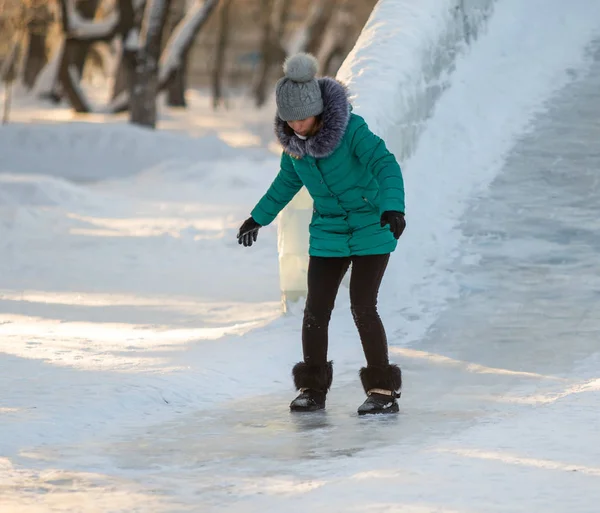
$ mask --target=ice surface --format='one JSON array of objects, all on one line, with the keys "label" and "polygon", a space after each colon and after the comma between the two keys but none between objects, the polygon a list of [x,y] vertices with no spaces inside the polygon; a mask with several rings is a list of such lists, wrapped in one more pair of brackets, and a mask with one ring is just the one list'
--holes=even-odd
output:
[{"label": "ice surface", "polygon": [[[300,357],[300,307],[280,318],[275,226],[260,231],[259,243],[248,250],[238,246],[234,232],[277,171],[277,157],[218,145],[223,139],[200,140],[115,125],[8,126],[0,129],[0,510],[10,512],[74,511],[147,512],[303,512],[308,511],[447,513],[538,511],[590,513],[600,498],[597,432],[600,394],[598,216],[600,69],[600,6],[590,2],[499,1],[487,27],[470,50],[457,57],[448,85],[422,132],[416,153],[404,163],[410,224],[387,275],[380,306],[389,335],[391,357],[402,365],[405,383],[399,416],[361,419],[354,412],[363,399],[356,374],[364,358],[343,296],[332,320],[331,356],[335,362],[334,384],[325,414],[290,416],[286,407],[294,396],[288,371]],[[118,150],[120,141],[134,146],[130,153]],[[390,147],[402,145],[390,135]]]}]

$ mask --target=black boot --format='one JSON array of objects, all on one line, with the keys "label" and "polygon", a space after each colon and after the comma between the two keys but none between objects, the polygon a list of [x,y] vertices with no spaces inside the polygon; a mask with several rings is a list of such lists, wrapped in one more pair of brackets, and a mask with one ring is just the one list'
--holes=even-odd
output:
[{"label": "black boot", "polygon": [[290,411],[313,411],[325,408],[326,395],[332,383],[332,362],[320,365],[307,364],[303,362],[299,362],[293,368],[292,372],[295,388],[301,392],[290,404]]},{"label": "black boot", "polygon": [[400,368],[396,365],[392,364],[385,366],[370,366],[362,368],[360,372],[360,378],[365,392],[368,396],[364,403],[358,409],[358,415],[370,414],[391,413],[397,413],[399,410],[397,399],[400,398],[400,390],[402,385],[401,372]]}]

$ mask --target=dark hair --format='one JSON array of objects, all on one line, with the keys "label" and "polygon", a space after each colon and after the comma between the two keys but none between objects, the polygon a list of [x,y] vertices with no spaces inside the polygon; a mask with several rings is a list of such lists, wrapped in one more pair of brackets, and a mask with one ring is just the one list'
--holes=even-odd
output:
[{"label": "dark hair", "polygon": [[[314,117],[317,119],[309,136],[313,136],[322,128],[323,124],[323,114],[320,114]],[[294,135],[294,132],[287,122],[284,122],[284,126],[283,129],[285,134],[290,137]]]}]

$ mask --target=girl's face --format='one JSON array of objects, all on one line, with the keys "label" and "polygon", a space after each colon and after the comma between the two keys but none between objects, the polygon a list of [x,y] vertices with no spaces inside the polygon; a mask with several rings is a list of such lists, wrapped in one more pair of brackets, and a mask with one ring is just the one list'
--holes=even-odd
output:
[{"label": "girl's face", "polygon": [[287,122],[291,129],[298,134],[304,136],[308,136],[312,131],[315,126],[316,122],[316,117],[312,116],[303,120],[289,121]]}]

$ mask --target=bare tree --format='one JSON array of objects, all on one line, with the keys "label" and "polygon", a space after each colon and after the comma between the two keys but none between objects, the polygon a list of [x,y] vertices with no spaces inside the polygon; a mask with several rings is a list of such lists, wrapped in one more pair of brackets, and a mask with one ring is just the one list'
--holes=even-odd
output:
[{"label": "bare tree", "polygon": [[14,81],[21,81],[26,87],[31,88],[38,74],[47,62],[46,49],[46,34],[52,19],[52,12],[46,0],[0,0],[0,34],[4,43],[8,45],[8,55],[15,57],[15,45],[19,46],[18,59],[11,63],[14,74]]},{"label": "bare tree", "polygon": [[[184,69],[187,58],[197,35],[204,26],[220,0],[196,0],[195,4],[188,11],[186,15],[176,28],[168,41],[160,59],[159,74],[159,91],[163,90],[180,70]],[[129,106],[129,94],[120,94],[108,107],[109,112],[121,112],[127,110]]]},{"label": "bare tree", "polygon": [[188,61],[188,56],[184,56],[180,66],[175,71],[167,84],[167,104],[171,107],[186,107],[187,105],[185,94],[187,87]]},{"label": "bare tree", "polygon": [[196,2],[183,19],[173,33],[168,42],[161,58],[159,81],[161,88],[166,86],[178,71],[184,67],[196,36],[205,24],[218,4],[220,0],[196,0]]},{"label": "bare tree", "polygon": [[298,30],[288,50],[288,54],[294,54],[300,52],[309,52],[316,55],[318,52],[328,25],[337,6],[337,0],[331,0],[327,1],[319,0],[313,0],[310,9],[309,14],[304,25]]},{"label": "bare tree", "polygon": [[[186,89],[187,57],[180,67],[175,73],[167,85],[167,105],[171,107],[186,107],[185,93]],[[184,19],[187,6],[187,0],[174,0],[171,5],[171,9],[163,38],[166,43],[179,23]]]},{"label": "bare tree", "polygon": [[[118,36],[121,48],[121,61],[114,83],[113,97],[109,104],[99,108],[104,113],[126,112],[130,107],[130,96],[138,90],[131,87],[135,75],[147,73],[150,68],[158,70],[158,84],[149,86],[156,93],[164,89],[177,77],[184,77],[187,57],[196,38],[220,0],[196,0],[168,39],[163,52],[159,51],[163,41],[153,42],[159,27],[161,36],[165,25],[154,25],[157,18],[153,17],[141,28],[144,12],[160,13],[160,20],[166,16],[170,0],[164,0],[159,4],[154,0],[115,0],[116,7],[99,20],[84,19],[74,5],[74,0],[58,0],[62,31],[62,39],[54,55],[41,74],[35,88],[40,95],[58,99],[54,84],[60,82],[61,92],[77,112],[85,113],[94,110],[81,84],[81,74],[76,64],[78,55],[91,44],[100,42],[109,43]],[[158,63],[142,64],[148,55]],[[137,113],[133,119],[139,119]]]},{"label": "bare tree", "polygon": [[123,6],[124,10],[121,14],[121,22],[117,34],[119,38],[119,58],[116,70],[116,75],[113,84],[112,99],[114,100],[122,94],[127,92],[131,83],[134,70],[134,54],[141,27],[145,4],[145,0],[137,0],[126,5],[128,6]]},{"label": "bare tree", "polygon": [[27,41],[23,67],[23,83],[27,88],[31,89],[34,85],[38,75],[47,63],[47,50],[46,50],[48,30],[53,19],[53,14],[51,9],[47,2],[39,0],[29,2],[29,14],[27,21]]},{"label": "bare tree", "polygon": [[162,35],[169,6],[171,0],[148,0],[138,46],[135,55],[135,71],[130,90],[130,119],[132,123],[155,128],[157,115],[156,108],[156,99],[159,89],[158,74]]},{"label": "bare tree", "polygon": [[224,0],[221,6],[218,34],[218,38],[216,46],[215,65],[213,72],[213,108],[216,110],[223,101],[223,92],[222,81],[225,64],[225,56],[229,33],[229,16],[231,4],[231,0]]},{"label": "bare tree", "polygon": [[257,107],[261,107],[265,104],[269,77],[275,63],[281,61],[285,58],[286,53],[283,47],[283,37],[288,16],[290,9],[290,0],[262,0],[261,5],[261,22],[262,28],[261,59],[254,88],[254,93]]},{"label": "bare tree", "polygon": [[61,17],[64,41],[59,69],[59,78],[65,94],[73,107],[78,112],[90,112],[92,108],[81,87],[79,71],[74,62],[76,57],[81,54],[83,47],[87,48],[91,42],[108,41],[112,40],[119,29],[127,12],[131,9],[131,0],[119,0],[118,9],[100,22],[95,22],[82,19],[69,0],[60,0]]},{"label": "bare tree", "polygon": [[5,92],[3,118],[2,124],[6,124],[9,122],[12,93],[12,86],[17,76],[17,70],[21,52],[21,42],[17,42],[13,46],[8,56],[0,69],[0,78],[5,85]]},{"label": "bare tree", "polygon": [[[88,42],[77,46],[74,52],[73,51],[72,63],[76,68],[80,77],[82,77],[87,56],[92,42]],[[83,20],[94,20],[100,1],[101,0],[83,0],[78,3],[78,10]]]},{"label": "bare tree", "polygon": [[291,0],[262,0],[261,7],[262,18],[261,22],[262,28],[261,59],[254,88],[254,94],[257,107],[265,105],[271,71],[274,65],[282,61],[286,56],[300,52],[308,52],[318,55],[325,38],[325,34],[336,10],[338,0],[313,0],[310,7],[305,23],[297,30],[289,45],[285,46],[283,40],[286,23],[289,15]]},{"label": "bare tree", "polygon": [[325,75],[334,76],[339,69],[344,59],[351,49],[356,39],[356,21],[352,11],[352,4],[351,0],[340,0],[339,7],[332,16],[328,29],[322,40],[321,46],[317,55],[318,59],[321,64],[321,74]]}]

